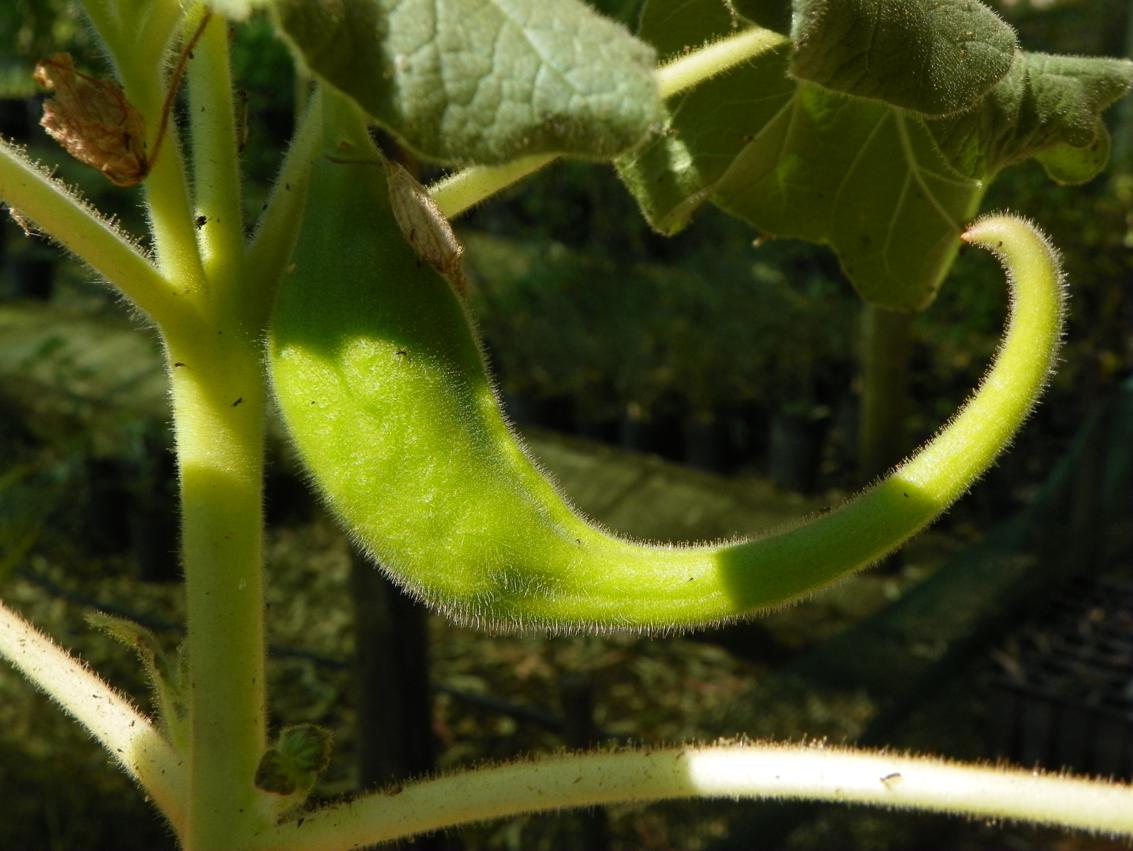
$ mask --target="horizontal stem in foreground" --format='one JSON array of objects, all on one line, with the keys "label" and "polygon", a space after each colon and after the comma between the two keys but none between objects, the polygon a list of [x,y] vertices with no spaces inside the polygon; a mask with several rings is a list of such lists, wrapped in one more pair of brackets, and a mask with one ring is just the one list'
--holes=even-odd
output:
[{"label": "horizontal stem in foreground", "polygon": [[102,746],[151,797],[178,832],[184,822],[186,775],[181,758],[141,713],[97,675],[17,614],[0,603],[0,654],[85,727]]},{"label": "horizontal stem in foreground", "polygon": [[284,847],[297,851],[355,848],[473,822],[564,808],[688,798],[744,798],[770,800],[815,800],[1013,820],[1133,837],[1133,787],[1024,770],[960,765],[933,758],[901,756],[806,745],[755,745],[676,747],[647,751],[560,756],[464,772],[414,784],[310,813],[260,834],[250,848],[261,849]]}]

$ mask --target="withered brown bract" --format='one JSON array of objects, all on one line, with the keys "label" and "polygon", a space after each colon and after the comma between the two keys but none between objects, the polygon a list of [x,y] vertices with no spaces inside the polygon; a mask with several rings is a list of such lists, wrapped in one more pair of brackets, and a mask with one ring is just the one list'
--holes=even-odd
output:
[{"label": "withered brown bract", "polygon": [[426,190],[403,166],[392,160],[386,160],[387,179],[392,213],[403,235],[418,257],[447,279],[462,296],[466,293],[467,284],[462,265],[463,248],[448,221]]},{"label": "withered brown bract", "polygon": [[37,64],[34,74],[35,81],[55,95],[45,102],[41,126],[75,158],[99,170],[117,186],[131,186],[143,181],[149,169],[146,153],[144,121],[139,111],[127,100],[120,87],[112,81],[101,80],[76,70],[71,56],[66,53],[57,53]]}]

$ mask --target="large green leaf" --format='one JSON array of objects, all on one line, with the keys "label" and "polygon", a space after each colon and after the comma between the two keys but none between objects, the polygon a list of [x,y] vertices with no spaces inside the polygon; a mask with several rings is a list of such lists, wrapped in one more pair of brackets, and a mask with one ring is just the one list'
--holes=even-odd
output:
[{"label": "large green leaf", "polygon": [[1012,164],[1037,155],[1054,178],[1064,182],[1079,182],[1092,178],[1105,166],[1110,140],[1099,114],[1125,94],[1133,77],[1133,61],[1114,59],[1050,55],[1041,53],[1020,53],[1010,71],[972,111],[929,122],[927,126],[954,167],[973,177],[985,178]]},{"label": "large green leaf", "polygon": [[[918,309],[930,302],[958,247],[959,228],[975,211],[982,190],[979,182],[956,172],[943,160],[917,118],[881,103],[846,97],[788,77],[789,47],[785,46],[671,101],[668,127],[645,146],[619,162],[619,170],[653,226],[671,234],[685,227],[699,206],[709,200],[749,222],[764,233],[830,244],[836,250],[847,274],[863,298],[893,309]],[[718,4],[704,2],[700,16],[685,3],[681,8],[692,17],[721,21],[708,11]],[[651,4],[642,23],[647,27],[658,4]]]},{"label": "large green leaf", "polygon": [[960,245],[958,236],[965,222],[974,215],[983,192],[981,184],[954,171],[942,158],[922,124],[908,114],[894,108],[834,95],[811,84],[801,83],[769,122],[751,135],[715,186],[714,202],[766,232],[784,234],[833,245],[847,275],[863,299],[896,310],[921,310],[932,300]]},{"label": "large green leaf", "polygon": [[943,115],[968,108],[1009,71],[1017,45],[1014,30],[986,6],[973,0],[797,0],[792,32],[795,48],[791,68],[793,75],[841,92],[880,101],[930,115]]},{"label": "large green leaf", "polygon": [[[1000,168],[1028,157],[1039,157],[1050,174],[1061,180],[1085,180],[1104,165],[1107,140],[1098,115],[1129,84],[1130,62],[1100,59],[1063,60],[1020,52],[1009,73],[966,113],[930,121],[918,113],[878,101],[844,95],[790,76],[792,46],[784,46],[668,102],[668,122],[648,143],[619,161],[619,171],[653,226],[667,234],[684,228],[701,205],[710,201],[770,235],[794,237],[831,245],[860,296],[874,304],[894,310],[920,310],[931,302],[958,249],[960,228],[974,215],[988,182]],[[651,0],[643,14],[640,34],[664,55],[677,54],[684,45],[723,35],[746,23],[717,0]]]},{"label": "large green leaf", "polygon": [[638,143],[662,115],[653,74],[655,53],[618,24],[599,15],[579,0],[321,0],[275,0],[278,22],[312,71],[357,101],[374,118],[420,156],[453,164],[499,164],[526,154],[555,153],[610,159]]}]

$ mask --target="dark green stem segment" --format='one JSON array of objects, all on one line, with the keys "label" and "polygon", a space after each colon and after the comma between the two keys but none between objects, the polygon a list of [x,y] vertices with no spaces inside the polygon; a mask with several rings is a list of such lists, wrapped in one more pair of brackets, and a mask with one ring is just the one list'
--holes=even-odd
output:
[{"label": "dark green stem segment", "polygon": [[914,313],[892,311],[867,303],[862,309],[861,336],[861,370],[862,382],[858,445],[860,471],[864,480],[870,480],[888,471],[904,456],[906,449],[904,423],[906,413],[909,375],[909,360]]},{"label": "dark green stem segment", "polygon": [[799,598],[880,559],[936,518],[990,465],[1026,417],[1049,373],[1061,331],[1062,291],[1056,255],[1041,235],[1023,220],[1001,216],[978,221],[963,238],[1000,253],[1012,281],[1013,308],[1002,348],[982,386],[946,428],[887,478],[834,511],[785,532],[729,544],[685,547],[642,543],[615,537],[579,516],[528,457],[501,412],[466,308],[450,284],[418,259],[392,218],[383,169],[360,119],[342,99],[328,98],[325,142],[334,159],[322,157],[313,166],[307,215],[290,274],[281,291],[269,344],[274,385],[287,425],[315,482],[358,542],[402,587],[456,619],[498,629],[531,626],[554,630],[662,630],[690,628],[741,618]]}]

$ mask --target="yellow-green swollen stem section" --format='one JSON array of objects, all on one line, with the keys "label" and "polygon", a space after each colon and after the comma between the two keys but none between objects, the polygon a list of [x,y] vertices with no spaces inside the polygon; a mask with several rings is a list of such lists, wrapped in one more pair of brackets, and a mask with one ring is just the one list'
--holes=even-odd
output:
[{"label": "yellow-green swollen stem section", "polygon": [[741,618],[801,597],[884,556],[937,517],[986,469],[1023,421],[1046,380],[1060,336],[1061,284],[1055,254],[1033,227],[1016,218],[983,219],[964,236],[969,242],[996,250],[1009,271],[1013,295],[1010,323],[995,362],[983,384],[955,419],[921,451],[875,486],[838,509],[790,531],[724,545],[683,547],[641,543],[613,536],[578,515],[532,462],[503,417],[465,307],[453,288],[412,252],[391,216],[382,167],[360,121],[342,100],[328,99],[326,145],[335,156],[314,162],[305,221],[290,274],[282,286],[270,343],[275,391],[290,431],[315,482],[359,543],[397,582],[433,606],[460,620],[501,629],[530,625],[553,630],[604,629],[645,630],[687,628]]},{"label": "yellow-green swollen stem section", "polygon": [[263,629],[262,551],[263,499],[262,489],[263,419],[266,397],[262,374],[262,350],[255,340],[243,337],[232,323],[221,322],[212,328],[166,330],[180,466],[182,537],[188,623],[190,748],[188,819],[183,845],[192,849],[221,849],[256,823],[254,775],[266,741]]}]

